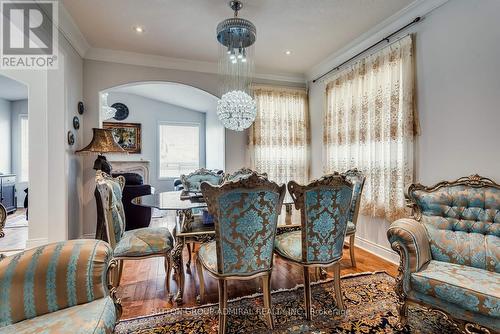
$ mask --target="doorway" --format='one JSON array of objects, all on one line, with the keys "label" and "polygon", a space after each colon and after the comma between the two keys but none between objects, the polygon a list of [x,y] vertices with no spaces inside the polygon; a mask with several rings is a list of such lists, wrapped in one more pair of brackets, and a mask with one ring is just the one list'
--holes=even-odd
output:
[{"label": "doorway", "polygon": [[28,193],[29,189],[29,126],[28,103],[28,87],[24,84],[6,76],[0,75],[0,204],[7,214],[5,221],[0,222],[2,230],[0,241],[0,252],[7,252],[24,250],[28,239],[29,213]]}]

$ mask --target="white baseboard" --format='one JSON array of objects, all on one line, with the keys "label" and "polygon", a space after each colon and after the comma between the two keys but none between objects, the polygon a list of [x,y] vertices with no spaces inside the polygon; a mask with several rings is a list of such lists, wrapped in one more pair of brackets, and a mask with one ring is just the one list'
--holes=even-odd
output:
[{"label": "white baseboard", "polygon": [[29,249],[37,247],[48,244],[49,243],[48,238],[35,238],[33,239],[28,239],[26,243],[26,249]]},{"label": "white baseboard", "polygon": [[399,255],[391,249],[381,246],[373,242],[363,238],[356,236],[355,239],[355,246],[360,248],[394,264],[399,265]]},{"label": "white baseboard", "polygon": [[95,239],[95,234],[93,233],[86,233],[88,234],[83,234],[81,237],[81,239]]}]

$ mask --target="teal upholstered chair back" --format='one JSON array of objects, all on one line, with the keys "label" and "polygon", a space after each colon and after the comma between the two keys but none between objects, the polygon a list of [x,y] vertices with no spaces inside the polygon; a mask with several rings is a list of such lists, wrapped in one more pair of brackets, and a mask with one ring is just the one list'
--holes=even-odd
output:
[{"label": "teal upholstered chair back", "polygon": [[281,211],[283,199],[286,190],[285,185],[280,186],[256,173],[235,182],[227,182],[220,186],[214,186],[206,182],[202,183],[202,192],[207,203],[209,212],[214,216],[216,239],[217,269],[219,274],[229,276],[249,276],[259,273],[268,271],[272,268],[273,249],[278,217]]},{"label": "teal upholstered chair back", "polygon": [[449,182],[445,181],[429,187],[418,184],[411,185],[408,189],[407,196],[414,210],[414,217],[423,223],[426,228],[429,237],[432,257],[435,260],[470,266],[500,273],[500,186],[491,180],[476,175]]},{"label": "teal upholstered chair back", "polygon": [[194,192],[200,192],[201,190],[200,186],[202,182],[207,182],[213,185],[218,185],[222,183],[224,175],[222,174],[218,174],[216,171],[208,170],[204,168],[200,168],[192,173],[185,175],[181,175],[180,178],[185,191]]},{"label": "teal upholstered chair back", "polygon": [[[225,182],[228,182],[237,181],[243,178],[249,177],[252,173],[257,173],[257,172],[252,170],[248,168],[242,168],[236,171],[237,172],[225,174],[224,179]],[[267,173],[258,173],[260,175],[266,178],[267,178]]]},{"label": "teal upholstered chair back", "polygon": [[341,174],[346,176],[347,180],[351,182],[353,186],[352,198],[350,207],[349,211],[348,220],[356,224],[357,222],[361,200],[362,191],[364,186],[365,181],[365,177],[362,172],[356,169],[351,169]]},{"label": "teal upholstered chair back", "polygon": [[96,174],[96,183],[101,199],[104,212],[104,217],[109,243],[114,249],[116,244],[121,240],[125,232],[126,223],[122,199],[122,193],[125,183],[125,178],[121,176],[113,178],[103,172],[99,171]]},{"label": "teal upholstered chair back", "polygon": [[294,201],[296,208],[301,210],[302,238],[302,262],[309,264],[325,264],[334,262],[342,257],[342,250],[347,228],[347,222],[351,200],[353,186],[344,176],[336,173],[335,174],[327,175],[304,186],[298,184],[294,181],[288,182],[288,190]]}]

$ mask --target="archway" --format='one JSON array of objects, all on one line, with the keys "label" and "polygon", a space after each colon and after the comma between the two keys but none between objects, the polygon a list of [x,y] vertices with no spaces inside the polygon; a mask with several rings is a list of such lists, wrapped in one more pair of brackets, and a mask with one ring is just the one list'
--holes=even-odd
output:
[{"label": "archway", "polygon": [[[122,171],[125,164],[134,169],[141,163],[148,174],[146,178],[152,186],[159,191],[173,190],[174,180],[187,171],[201,167],[225,170],[225,129],[219,121],[216,113],[217,97],[207,92],[192,86],[173,82],[147,81],[149,82],[136,82],[109,88],[99,92],[99,101],[108,105],[119,103],[127,106],[128,113],[126,118],[104,120],[101,112],[99,116],[100,127],[106,121],[105,125],[118,126],[141,126],[140,152],[131,152],[127,155],[112,155],[108,157],[114,166],[118,165]],[[199,160],[191,166],[178,167],[177,171],[170,169],[164,170],[167,163],[163,158],[167,146],[172,150],[177,146],[177,155],[185,155],[191,148],[190,144],[184,143],[185,148],[181,149],[184,141],[190,138],[185,131],[191,131],[198,139],[195,144]],[[170,141],[170,145],[165,145],[165,141]],[[169,167],[174,162],[168,161]],[[179,132],[174,136],[175,131]]]}]

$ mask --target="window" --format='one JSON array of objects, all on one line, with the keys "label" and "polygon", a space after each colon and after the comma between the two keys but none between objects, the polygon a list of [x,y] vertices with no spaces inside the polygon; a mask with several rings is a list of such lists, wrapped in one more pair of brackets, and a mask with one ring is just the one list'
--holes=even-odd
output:
[{"label": "window", "polygon": [[270,179],[279,183],[285,183],[292,180],[302,183],[307,182],[309,178],[309,166],[308,151],[309,141],[308,100],[306,91],[302,89],[262,86],[254,86],[254,95],[257,106],[257,115],[254,123],[249,131],[249,143],[251,167],[259,172],[266,173]]},{"label": "window", "polygon": [[197,124],[159,124],[159,178],[167,178],[178,177],[182,174],[187,174],[200,167],[200,126]]},{"label": "window", "polygon": [[29,126],[28,115],[20,115],[20,133],[21,137],[20,150],[20,177],[19,175],[20,182],[28,182],[29,170]]},{"label": "window", "polygon": [[327,107],[324,116],[324,171],[328,173],[335,171],[341,172],[351,168],[358,168],[365,174],[366,180],[362,196],[361,213],[368,216],[383,218],[390,221],[406,216],[404,190],[413,180],[413,150],[415,130],[418,126],[414,120],[413,89],[414,85],[412,41],[411,36],[407,36],[376,53],[354,64],[331,79],[326,88]]}]

